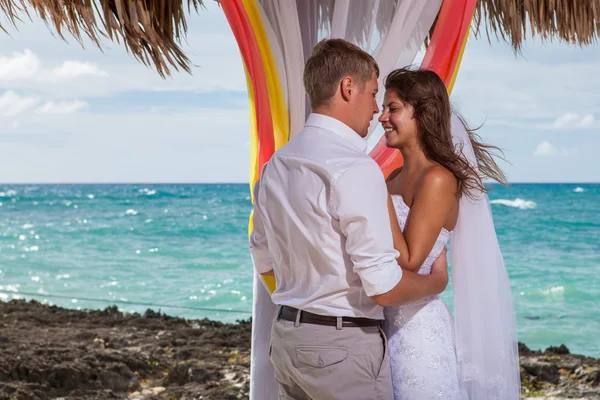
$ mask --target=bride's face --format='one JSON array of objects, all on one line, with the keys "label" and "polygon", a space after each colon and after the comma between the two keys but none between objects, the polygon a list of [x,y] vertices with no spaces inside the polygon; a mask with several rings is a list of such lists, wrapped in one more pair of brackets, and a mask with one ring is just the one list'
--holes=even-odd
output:
[{"label": "bride's face", "polygon": [[416,121],[413,117],[413,109],[411,105],[402,101],[397,95],[394,90],[386,90],[384,98],[383,110],[379,120],[385,131],[386,147],[397,148],[401,147],[405,144],[417,140],[417,130]]}]

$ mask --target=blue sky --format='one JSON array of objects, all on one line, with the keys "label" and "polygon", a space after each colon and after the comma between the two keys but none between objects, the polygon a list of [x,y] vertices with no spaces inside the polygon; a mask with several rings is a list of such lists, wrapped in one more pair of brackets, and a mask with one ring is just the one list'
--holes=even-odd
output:
[{"label": "blue sky", "polygon": [[[186,51],[194,63],[193,75],[178,73],[165,80],[127,54],[123,47],[107,41],[104,53],[88,41],[85,50],[72,38],[68,43],[50,34],[45,24],[37,19],[18,25],[19,30],[9,29],[10,36],[0,32],[0,144],[3,150],[0,159],[0,183],[129,182],[248,182],[249,117],[245,79],[237,46],[222,12],[210,2],[207,10],[190,16]],[[451,100],[472,126],[484,125],[480,132],[484,141],[502,147],[510,164],[502,163],[511,182],[600,182],[600,45],[583,48],[531,39],[526,42],[521,55],[515,56],[509,45],[493,40],[491,46],[485,37],[469,42]]]}]

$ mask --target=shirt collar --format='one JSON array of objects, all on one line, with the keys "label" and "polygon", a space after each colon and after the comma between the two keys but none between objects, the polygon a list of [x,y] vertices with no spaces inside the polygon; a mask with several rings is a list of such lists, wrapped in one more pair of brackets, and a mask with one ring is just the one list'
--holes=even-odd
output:
[{"label": "shirt collar", "polygon": [[367,141],[363,138],[355,131],[345,124],[337,119],[321,114],[315,113],[311,113],[307,119],[306,126],[310,126],[324,129],[334,133],[348,141],[355,147],[359,149],[360,151],[365,152],[367,148]]}]

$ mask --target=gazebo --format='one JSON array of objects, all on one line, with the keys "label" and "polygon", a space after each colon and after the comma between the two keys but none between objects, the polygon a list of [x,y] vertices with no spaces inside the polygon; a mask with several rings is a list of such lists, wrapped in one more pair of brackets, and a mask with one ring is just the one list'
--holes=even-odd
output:
[{"label": "gazebo", "polygon": [[[517,55],[526,37],[534,36],[581,46],[595,43],[600,33],[600,0],[295,0],[220,0],[219,4],[225,14],[238,44],[246,72],[251,116],[249,181],[252,188],[258,178],[265,162],[301,128],[310,109],[302,84],[302,72],[304,64],[316,42],[325,37],[340,37],[355,43],[373,55],[380,66],[381,79],[396,67],[411,64],[419,50],[427,46],[421,66],[436,71],[451,92],[470,31],[476,36],[495,36],[510,43]],[[122,43],[134,57],[164,77],[176,70],[191,72],[191,63],[180,46],[185,37],[188,20],[194,17],[192,11],[201,12],[206,1],[198,0],[0,0],[0,7],[9,22],[16,26],[32,14],[37,14],[63,38],[70,35],[81,41],[86,35],[101,48],[103,38]],[[275,388],[266,388],[274,374],[266,356],[256,360],[254,354],[266,353],[274,309],[269,294],[255,276],[254,288],[251,398],[257,398],[258,388],[276,398]],[[384,141],[380,140],[370,153],[386,175],[403,162],[399,152],[385,147]],[[275,282],[267,282],[272,288]]]}]

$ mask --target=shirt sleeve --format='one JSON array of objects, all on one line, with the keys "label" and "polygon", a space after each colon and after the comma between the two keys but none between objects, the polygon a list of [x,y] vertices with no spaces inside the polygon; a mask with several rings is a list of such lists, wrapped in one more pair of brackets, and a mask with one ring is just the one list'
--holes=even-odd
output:
[{"label": "shirt sleeve", "polygon": [[396,286],[402,277],[402,271],[396,260],[399,256],[399,252],[393,247],[393,239],[387,207],[387,190],[384,178],[380,169],[373,160],[366,160],[347,169],[333,184],[331,208],[332,215],[339,220],[342,232],[346,239],[345,248],[353,264],[353,269],[360,277],[364,290],[368,296],[374,296],[388,292]]},{"label": "shirt sleeve", "polygon": [[249,240],[250,250],[253,263],[255,270],[259,273],[265,273],[271,271],[273,268],[273,262],[269,251],[268,244],[263,221],[263,212],[259,200],[260,180],[258,180],[254,187],[254,194],[255,204],[252,217],[252,229]]}]

